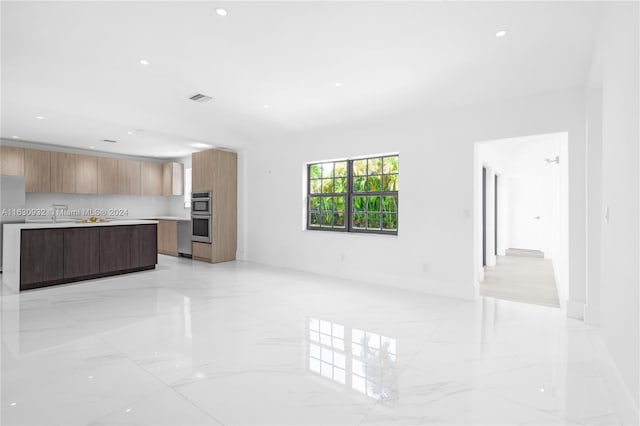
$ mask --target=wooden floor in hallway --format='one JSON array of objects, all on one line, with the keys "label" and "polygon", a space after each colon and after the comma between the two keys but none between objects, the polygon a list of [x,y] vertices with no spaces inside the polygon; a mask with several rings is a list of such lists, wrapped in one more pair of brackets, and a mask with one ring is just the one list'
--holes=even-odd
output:
[{"label": "wooden floor in hallway", "polygon": [[480,284],[480,295],[499,299],[560,308],[553,268],[551,260],[532,256],[507,255],[509,256],[498,256],[496,266],[490,267],[485,267],[485,279]]}]

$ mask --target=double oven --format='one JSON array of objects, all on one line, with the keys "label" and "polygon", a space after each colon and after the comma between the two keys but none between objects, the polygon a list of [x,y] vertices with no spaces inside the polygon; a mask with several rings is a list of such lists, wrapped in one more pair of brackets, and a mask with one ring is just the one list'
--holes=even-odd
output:
[{"label": "double oven", "polygon": [[212,243],[212,219],[213,215],[212,192],[192,192],[191,203],[191,211],[192,235],[191,240],[197,242]]}]

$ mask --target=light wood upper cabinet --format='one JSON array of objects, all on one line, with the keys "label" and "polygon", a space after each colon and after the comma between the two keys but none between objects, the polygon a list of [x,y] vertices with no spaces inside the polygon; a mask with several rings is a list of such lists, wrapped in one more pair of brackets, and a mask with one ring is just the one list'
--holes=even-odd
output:
[{"label": "light wood upper cabinet", "polygon": [[118,161],[117,159],[102,157],[98,157],[98,194],[118,194]]},{"label": "light wood upper cabinet", "polygon": [[162,195],[167,196],[179,196],[184,194],[184,166],[182,163],[174,162],[163,164],[162,179]]},{"label": "light wood upper cabinet", "polygon": [[75,193],[92,194],[98,194],[98,157],[90,156],[75,154]]},{"label": "light wood upper cabinet", "polygon": [[75,173],[75,154],[56,152],[51,152],[50,155],[51,169],[50,173],[51,177],[51,192],[64,193],[74,193],[76,184]]},{"label": "light wood upper cabinet", "polygon": [[24,156],[25,188],[27,192],[51,192],[51,176],[50,172],[51,166],[50,160],[51,156],[49,151],[34,150],[30,149],[25,149]]},{"label": "light wood upper cabinet", "polygon": [[141,161],[123,160],[119,159],[117,164],[118,174],[118,194],[135,195],[141,195]]},{"label": "light wood upper cabinet", "polygon": [[26,192],[96,194],[114,194],[160,196],[183,195],[184,165],[178,162],[160,163],[92,156],[51,151],[37,150],[7,146],[0,146],[0,175],[10,175],[25,176]]},{"label": "light wood upper cabinet", "polygon": [[15,147],[4,146],[0,146],[0,175],[5,175],[24,176],[24,149]]},{"label": "light wood upper cabinet", "polygon": [[141,162],[141,191],[142,195],[156,196],[163,195],[163,171],[164,163]]}]

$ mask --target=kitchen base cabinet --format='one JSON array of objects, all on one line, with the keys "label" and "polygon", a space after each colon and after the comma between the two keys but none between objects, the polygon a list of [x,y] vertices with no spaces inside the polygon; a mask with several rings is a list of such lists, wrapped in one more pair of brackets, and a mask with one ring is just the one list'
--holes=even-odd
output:
[{"label": "kitchen base cabinet", "polygon": [[84,276],[96,275],[100,273],[100,234],[98,228],[69,228],[63,229],[64,271],[63,275],[65,279],[71,279]]},{"label": "kitchen base cabinet", "polygon": [[131,269],[131,229],[128,227],[105,227],[100,229],[100,272],[105,273],[123,270]]},{"label": "kitchen base cabinet", "polygon": [[156,225],[138,225],[132,228],[131,245],[131,268],[138,268],[150,266],[157,264],[157,229]]},{"label": "kitchen base cabinet", "polygon": [[20,236],[20,290],[25,290],[83,280],[151,269],[157,264],[157,224],[137,224],[131,225],[97,226],[83,226],[64,228],[22,229]]},{"label": "kitchen base cabinet", "polygon": [[173,256],[178,256],[178,244],[177,221],[173,220],[158,220],[158,253]]},{"label": "kitchen base cabinet", "polygon": [[46,282],[51,283],[60,283],[63,279],[63,229],[35,229],[33,230],[22,230],[20,252],[20,290],[41,287],[40,283]]}]

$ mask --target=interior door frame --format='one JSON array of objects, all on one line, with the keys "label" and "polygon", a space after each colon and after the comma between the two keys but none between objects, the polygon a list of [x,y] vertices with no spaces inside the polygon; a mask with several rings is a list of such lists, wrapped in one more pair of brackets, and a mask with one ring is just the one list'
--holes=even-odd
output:
[{"label": "interior door frame", "polygon": [[486,252],[487,242],[486,222],[487,220],[487,192],[486,188],[487,182],[487,167],[483,165],[482,174],[482,265],[483,267],[487,266]]}]

